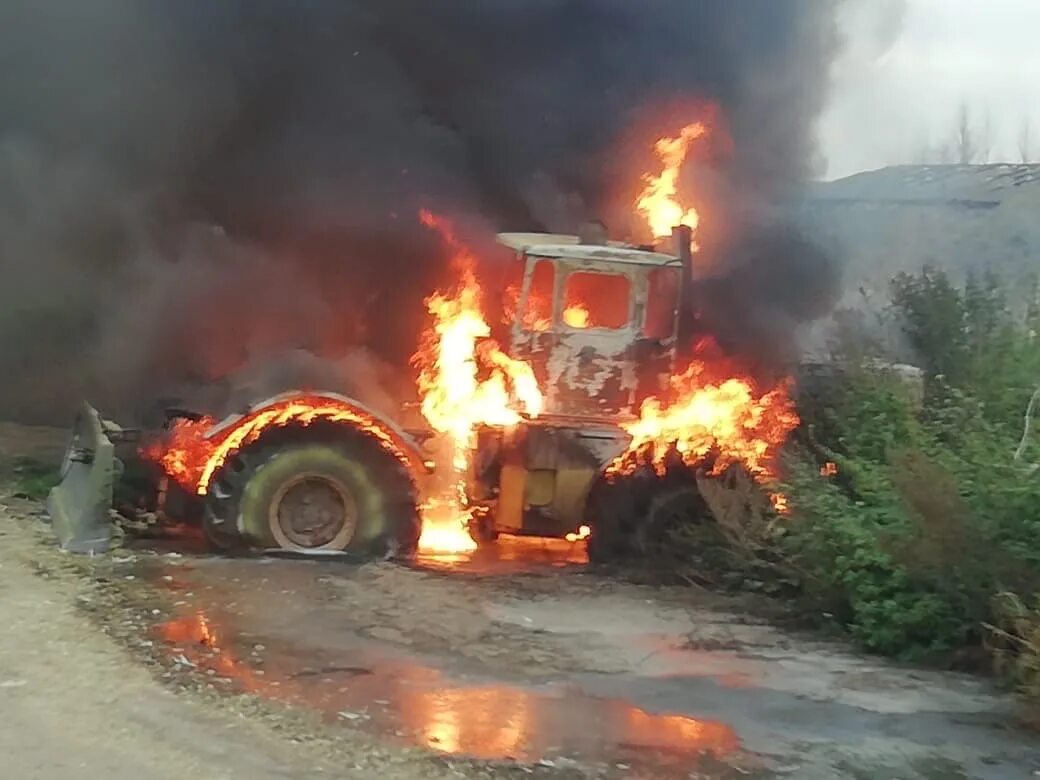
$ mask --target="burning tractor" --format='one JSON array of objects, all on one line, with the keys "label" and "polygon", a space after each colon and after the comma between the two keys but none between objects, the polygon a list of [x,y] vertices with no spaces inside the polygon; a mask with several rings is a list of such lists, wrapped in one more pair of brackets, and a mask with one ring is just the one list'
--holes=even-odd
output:
[{"label": "burning tractor", "polygon": [[[409,556],[419,548],[458,552],[503,533],[589,540],[590,552],[605,555],[628,552],[636,535],[697,498],[689,480],[663,489],[669,464],[740,463],[765,474],[768,454],[797,421],[780,389],[757,397],[744,379],[708,384],[694,368],[678,371],[681,299],[690,267],[691,231],[678,228],[673,254],[606,241],[602,235],[501,234],[498,241],[513,253],[519,284],[513,288],[508,350],[499,349],[480,310],[480,287],[468,266],[457,291],[428,300],[435,323],[418,358],[425,430],[407,429],[344,395],[296,391],[265,400],[221,421],[172,409],[162,432],[125,431],[85,404],[63,465],[63,481],[50,496],[49,507],[59,537],[69,549],[96,550],[107,546],[111,509],[123,516],[173,517],[198,523],[214,548]],[[638,502],[615,486],[640,477],[656,486]]]},{"label": "burning tractor", "polygon": [[[221,421],[173,409],[162,431],[124,431],[85,404],[63,465],[63,481],[49,496],[50,513],[61,541],[67,548],[89,551],[107,547],[112,509],[122,517],[170,517],[197,522],[215,547],[408,556],[417,550],[460,553],[502,533],[588,540],[591,555],[610,556],[640,551],[641,541],[705,509],[697,479],[739,469],[770,493],[776,453],[798,422],[786,381],[765,389],[725,361],[681,350],[693,336],[683,331],[697,213],[677,202],[678,173],[690,146],[708,130],[699,122],[654,146],[663,168],[659,176],[647,174],[637,206],[657,240],[673,239],[672,251],[608,241],[602,226],[593,225],[581,236],[505,233],[498,240],[512,255],[517,281],[504,292],[506,349],[492,337],[475,259],[445,221],[425,211],[419,217],[453,252],[458,282],[426,299],[431,323],[415,357],[422,422],[406,428],[344,395],[301,391],[263,400]],[[783,512],[783,496],[773,492],[774,507]]]}]

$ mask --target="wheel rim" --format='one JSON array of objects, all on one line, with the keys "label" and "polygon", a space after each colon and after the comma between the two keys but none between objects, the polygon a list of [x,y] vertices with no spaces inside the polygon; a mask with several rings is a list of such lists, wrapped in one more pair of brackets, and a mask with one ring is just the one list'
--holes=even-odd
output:
[{"label": "wheel rim", "polygon": [[358,516],[356,501],[348,489],[339,481],[329,476],[317,474],[301,474],[283,484],[275,495],[270,508],[270,529],[277,544],[286,549],[341,549],[351,542],[356,532]]}]

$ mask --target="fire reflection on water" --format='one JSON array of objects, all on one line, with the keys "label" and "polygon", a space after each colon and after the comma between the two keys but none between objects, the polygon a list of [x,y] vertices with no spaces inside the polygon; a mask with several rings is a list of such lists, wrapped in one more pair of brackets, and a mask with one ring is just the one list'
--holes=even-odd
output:
[{"label": "fire reflection on water", "polygon": [[528,570],[533,566],[544,566],[552,568],[587,565],[589,561],[585,536],[579,536],[573,540],[539,537],[503,535],[492,545],[487,545],[475,551],[459,555],[420,553],[416,562],[423,568],[446,569],[454,571],[505,572],[518,568]]},{"label": "fire reflection on water", "polygon": [[412,743],[437,752],[486,759],[539,760],[548,752],[627,760],[653,758],[688,764],[706,753],[719,758],[740,748],[737,734],[725,724],[675,715],[652,714],[621,700],[597,699],[557,688],[541,692],[500,684],[463,685],[446,678],[440,671],[413,660],[386,660],[365,667],[330,665],[316,669],[300,668],[299,660],[266,649],[262,658],[249,649],[236,653],[228,625],[218,625],[217,615],[196,612],[160,625],[158,631],[176,661],[209,672],[235,690],[321,711],[330,719],[346,717],[376,731],[399,734]]},{"label": "fire reflection on water", "polygon": [[531,713],[529,697],[522,690],[496,687],[479,688],[453,688],[431,691],[415,691],[407,697],[407,704],[401,714],[406,725],[422,736],[423,744],[429,749],[450,754],[468,754],[486,758],[525,757],[524,744],[529,734]]}]

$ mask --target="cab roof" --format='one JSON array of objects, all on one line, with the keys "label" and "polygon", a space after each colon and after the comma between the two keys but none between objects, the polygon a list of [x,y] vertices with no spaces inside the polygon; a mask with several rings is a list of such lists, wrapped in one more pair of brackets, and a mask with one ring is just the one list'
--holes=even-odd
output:
[{"label": "cab roof", "polygon": [[681,265],[681,259],[674,255],[637,248],[623,242],[609,241],[606,245],[598,244],[581,244],[578,236],[562,234],[532,233],[502,233],[497,236],[499,243],[515,251],[542,257],[575,260],[600,260],[609,262],[656,266],[666,266]]}]

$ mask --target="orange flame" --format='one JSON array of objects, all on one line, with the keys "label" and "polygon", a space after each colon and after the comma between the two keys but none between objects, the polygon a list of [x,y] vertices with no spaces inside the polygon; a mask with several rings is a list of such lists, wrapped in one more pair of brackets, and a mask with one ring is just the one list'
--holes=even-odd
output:
[{"label": "orange flame", "polygon": [[162,438],[147,442],[141,448],[142,457],[160,465],[169,477],[190,492],[196,492],[203,469],[214,448],[214,444],[205,438],[206,432],[214,426],[216,421],[205,416],[197,421],[185,419],[176,420]]},{"label": "orange flame", "polygon": [[[538,294],[537,290],[531,289],[528,293],[527,305],[522,315],[521,326],[526,329],[538,332],[550,331],[552,325],[551,317],[545,315],[551,308],[551,303]],[[505,288],[503,306],[503,325],[511,326],[521,316],[519,311],[520,305],[521,289],[519,285],[513,284]]]},{"label": "orange flame", "polygon": [[570,543],[575,543],[586,540],[591,536],[591,527],[587,525],[581,525],[577,532],[569,533],[565,535],[565,540]]},{"label": "orange flame", "polygon": [[590,325],[591,316],[588,307],[581,303],[577,303],[569,306],[564,310],[563,319],[568,326],[579,329],[587,329]]},{"label": "orange flame", "polygon": [[833,462],[827,462],[822,465],[819,473],[823,477],[831,477],[836,476],[839,472],[837,464]]},{"label": "orange flame", "polygon": [[426,301],[434,323],[424,336],[423,345],[414,360],[420,368],[418,383],[423,414],[433,429],[443,434],[450,442],[450,472],[453,482],[450,492],[435,498],[424,507],[423,531],[419,545],[421,551],[451,553],[472,550],[475,546],[466,529],[470,516],[465,490],[471,455],[476,443],[476,430],[482,426],[506,427],[518,424],[525,414],[534,418],[542,412],[543,398],[530,364],[509,358],[490,337],[491,331],[481,309],[482,290],[474,274],[475,259],[455,236],[449,224],[426,210],[419,215],[423,223],[436,231],[455,254],[454,264],[461,274],[458,284],[450,293],[437,292]]},{"label": "orange flame", "polygon": [[[611,464],[610,472],[616,474],[630,473],[647,461],[662,474],[673,453],[690,467],[708,467],[710,475],[719,475],[732,465],[742,465],[759,483],[770,484],[776,480],[776,459],[783,444],[800,421],[790,394],[789,382],[782,383],[766,393],[758,393],[751,379],[734,377],[719,381],[709,381],[706,363],[695,360],[684,373],[671,379],[673,402],[667,405],[655,397],[644,402],[639,420],[623,426],[632,437],[628,450]],[[786,511],[786,498],[778,493],[770,496],[778,512]]]},{"label": "orange flame", "polygon": [[677,137],[659,139],[655,145],[655,151],[663,166],[662,172],[656,176],[649,174],[644,175],[645,188],[636,202],[636,209],[643,214],[654,237],[663,238],[670,237],[673,227],[685,224],[695,232],[700,222],[698,212],[693,208],[686,208],[678,201],[678,181],[681,168],[687,157],[691,144],[707,132],[707,126],[699,121],[685,126]]},{"label": "orange flame", "polygon": [[208,418],[198,422],[178,421],[162,440],[145,446],[141,451],[144,456],[160,464],[166,473],[186,489],[201,495],[206,495],[213,477],[231,457],[243,448],[256,441],[268,430],[293,425],[308,426],[319,420],[349,424],[368,435],[411,470],[415,465],[405,452],[396,435],[364,411],[345,401],[321,396],[301,395],[284,399],[256,410],[238,420],[226,430],[210,439],[206,435],[214,422]]}]

